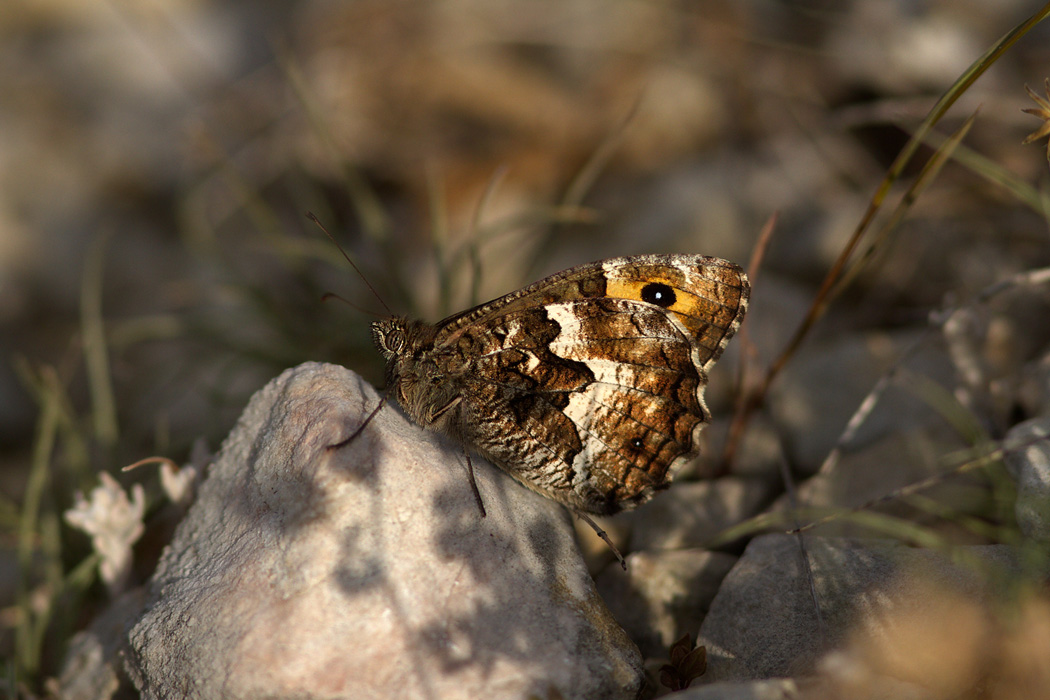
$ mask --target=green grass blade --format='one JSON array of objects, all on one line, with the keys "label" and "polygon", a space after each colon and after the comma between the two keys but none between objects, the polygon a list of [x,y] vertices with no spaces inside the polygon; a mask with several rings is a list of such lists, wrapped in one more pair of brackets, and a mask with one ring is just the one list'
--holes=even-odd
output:
[{"label": "green grass blade", "polygon": [[18,533],[17,557],[19,570],[16,598],[19,617],[15,632],[15,655],[16,673],[32,678],[39,666],[41,650],[34,629],[35,607],[32,601],[35,555],[38,551],[39,528],[41,507],[50,474],[50,465],[61,421],[62,401],[57,377],[52,368],[46,367],[42,370],[41,408],[37,424],[31,464],[24,495]]},{"label": "green grass blade", "polygon": [[95,436],[100,445],[108,448],[116,444],[118,437],[117,411],[109,369],[109,362],[102,310],[102,288],[104,273],[105,249],[111,234],[107,231],[100,234],[95,240],[89,251],[85,265],[81,293],[81,324],[83,339],[83,349],[92,404],[92,417]]}]

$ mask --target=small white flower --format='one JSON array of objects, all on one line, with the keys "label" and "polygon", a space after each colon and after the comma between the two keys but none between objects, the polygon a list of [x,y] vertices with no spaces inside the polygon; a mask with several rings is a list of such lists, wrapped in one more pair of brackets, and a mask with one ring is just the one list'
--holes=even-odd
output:
[{"label": "small white flower", "polygon": [[85,532],[91,536],[93,548],[102,558],[100,569],[101,577],[113,594],[122,590],[131,570],[133,544],[144,532],[145,495],[141,484],[135,484],[132,488],[130,500],[117,481],[105,471],[100,474],[101,485],[92,490],[89,501],[80,493],[76,494],[74,507],[64,513],[64,518],[69,525]]},{"label": "small white flower", "polygon": [[180,469],[173,461],[167,460],[162,462],[160,472],[162,488],[173,503],[185,508],[192,502],[196,486],[205,467],[211,461],[212,456],[208,449],[206,441],[202,438],[198,438],[194,443],[190,456],[190,461]]},{"label": "small white flower", "polygon": [[191,453],[189,463],[180,468],[171,458],[157,456],[145,458],[123,468],[126,472],[144,465],[156,463],[160,465],[161,486],[164,492],[173,503],[183,508],[188,507],[193,499],[197,482],[212,457],[203,438],[199,438],[194,444]]},{"label": "small white flower", "polygon": [[[1037,102],[1038,108],[1027,108],[1021,110],[1024,112],[1030,114],[1044,120],[1044,122],[1038,129],[1027,136],[1022,143],[1028,144],[1050,135],[1050,78],[1045,79],[1046,100],[1041,97],[1026,85],[1024,86],[1026,91],[1033,101]],[[1050,141],[1048,141],[1047,157],[1050,159]]]},{"label": "small white flower", "polygon": [[192,500],[198,472],[194,466],[188,464],[180,468],[171,461],[161,462],[160,473],[161,484],[165,493],[173,503],[186,508]]}]

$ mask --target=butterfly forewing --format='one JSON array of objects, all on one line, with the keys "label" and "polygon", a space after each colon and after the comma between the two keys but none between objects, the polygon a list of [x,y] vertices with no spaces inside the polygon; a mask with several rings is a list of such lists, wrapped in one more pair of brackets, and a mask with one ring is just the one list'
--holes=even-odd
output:
[{"label": "butterfly forewing", "polygon": [[719,259],[685,254],[612,259],[573,268],[435,324],[432,346],[414,349],[430,376],[429,391],[445,396],[454,393],[459,399],[444,428],[533,489],[582,511],[605,514],[632,507],[667,485],[674,468],[697,452],[697,433],[710,418],[702,397],[709,369],[737,329],[747,308],[748,282],[739,267]]}]

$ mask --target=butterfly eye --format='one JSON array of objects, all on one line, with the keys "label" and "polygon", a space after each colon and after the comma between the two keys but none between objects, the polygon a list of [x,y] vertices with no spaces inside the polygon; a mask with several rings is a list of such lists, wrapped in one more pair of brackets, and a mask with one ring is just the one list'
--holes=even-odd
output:
[{"label": "butterfly eye", "polygon": [[373,341],[388,359],[392,356],[400,354],[404,349],[406,338],[404,329],[398,325],[396,319],[385,319],[372,323]]},{"label": "butterfly eye", "polygon": [[635,437],[630,440],[630,446],[635,449],[642,449],[644,446],[644,442],[641,438]]},{"label": "butterfly eye", "polygon": [[674,305],[676,301],[676,296],[673,289],[668,285],[661,283],[649,283],[644,286],[641,291],[641,300],[664,308],[668,308]]}]

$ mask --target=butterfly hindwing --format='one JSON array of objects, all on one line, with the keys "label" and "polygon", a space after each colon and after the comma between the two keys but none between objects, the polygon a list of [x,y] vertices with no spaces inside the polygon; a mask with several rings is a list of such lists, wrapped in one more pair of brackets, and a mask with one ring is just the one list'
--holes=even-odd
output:
[{"label": "butterfly hindwing", "polygon": [[747,308],[748,280],[737,266],[719,259],[686,254],[613,259],[573,268],[436,324],[429,358],[446,394],[456,395],[456,411],[446,429],[533,489],[585,512],[608,513],[635,506],[669,483],[674,468],[697,453],[697,433],[710,418],[702,397],[708,371],[737,329]]}]

